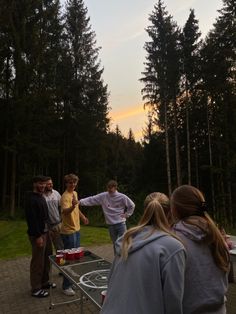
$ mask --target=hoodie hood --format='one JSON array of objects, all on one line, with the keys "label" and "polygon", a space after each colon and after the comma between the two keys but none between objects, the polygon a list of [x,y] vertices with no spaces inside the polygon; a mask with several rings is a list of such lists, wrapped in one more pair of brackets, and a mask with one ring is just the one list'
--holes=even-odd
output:
[{"label": "hoodie hood", "polygon": [[[128,254],[131,254],[136,251],[141,249],[142,247],[151,242],[154,241],[159,238],[169,236],[169,235],[161,231],[154,229],[150,226],[145,226],[142,231],[138,231],[135,235],[134,233],[132,239],[132,244],[129,250]],[[121,249],[123,238],[123,236],[119,237],[121,238],[118,238],[115,244],[116,253],[117,255],[121,255]]]},{"label": "hoodie hood", "polygon": [[[181,233],[186,237],[196,242],[201,242],[207,235],[208,234],[197,226],[190,224],[187,223],[183,221],[180,221],[173,226],[173,230],[176,232],[180,232]],[[204,226],[205,228],[207,227],[205,226]]]}]

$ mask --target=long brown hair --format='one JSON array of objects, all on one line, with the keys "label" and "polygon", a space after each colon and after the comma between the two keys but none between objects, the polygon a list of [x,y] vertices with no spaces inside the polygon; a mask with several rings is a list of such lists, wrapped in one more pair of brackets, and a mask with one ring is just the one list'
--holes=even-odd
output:
[{"label": "long brown hair", "polygon": [[129,229],[124,235],[122,243],[121,253],[122,259],[127,259],[129,250],[132,245],[132,239],[134,235],[140,232],[148,225],[152,226],[152,230],[148,236],[152,235],[156,230],[160,230],[176,238],[177,238],[175,234],[170,231],[168,221],[166,217],[163,209],[159,201],[157,195],[151,192],[146,198],[144,202],[144,212],[137,226]]},{"label": "long brown hair", "polygon": [[224,240],[220,232],[215,223],[207,212],[207,207],[206,206],[205,199],[201,191],[194,187],[189,185],[183,185],[175,189],[171,197],[171,209],[174,216],[188,224],[196,226],[206,233],[206,237],[204,239],[205,242],[210,248],[215,262],[218,267],[226,273],[229,269],[229,253]]}]

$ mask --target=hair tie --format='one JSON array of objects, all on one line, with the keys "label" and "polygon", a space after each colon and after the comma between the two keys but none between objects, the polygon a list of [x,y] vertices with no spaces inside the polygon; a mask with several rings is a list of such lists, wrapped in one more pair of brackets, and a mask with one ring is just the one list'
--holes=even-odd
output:
[{"label": "hair tie", "polygon": [[206,202],[204,201],[205,202],[201,202],[200,210],[203,212],[208,210]]}]

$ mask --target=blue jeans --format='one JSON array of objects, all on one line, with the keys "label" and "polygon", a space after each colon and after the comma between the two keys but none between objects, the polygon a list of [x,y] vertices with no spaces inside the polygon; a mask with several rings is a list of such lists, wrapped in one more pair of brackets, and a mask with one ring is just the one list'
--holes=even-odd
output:
[{"label": "blue jeans", "polygon": [[[68,249],[80,247],[80,231],[78,231],[72,234],[61,234],[61,235],[63,241],[64,247],[64,249]],[[65,276],[63,279],[62,289],[64,290],[69,288],[70,286],[71,288],[71,283]]]},{"label": "blue jeans", "polygon": [[118,223],[113,225],[108,225],[108,227],[111,239],[113,243],[114,252],[115,254],[115,243],[118,237],[122,236],[125,232],[127,230],[126,225],[126,223],[124,222],[120,222],[122,223]]}]

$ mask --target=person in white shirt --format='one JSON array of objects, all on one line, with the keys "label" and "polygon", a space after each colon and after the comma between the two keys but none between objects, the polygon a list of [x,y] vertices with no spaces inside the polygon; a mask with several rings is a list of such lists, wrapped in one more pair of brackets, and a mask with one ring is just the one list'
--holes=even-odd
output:
[{"label": "person in white shirt", "polygon": [[45,190],[43,195],[46,201],[48,208],[48,224],[49,230],[53,245],[56,251],[64,249],[64,247],[62,239],[60,234],[61,224],[60,206],[60,202],[61,196],[59,192],[53,189],[53,183],[51,177],[47,177],[46,185]]},{"label": "person in white shirt", "polygon": [[127,196],[117,191],[118,183],[114,180],[110,180],[107,184],[107,191],[100,193],[96,195],[85,198],[79,199],[79,206],[96,206],[100,205],[102,207],[106,223],[108,226],[111,239],[114,245],[117,238],[123,235],[126,230],[127,230],[126,225],[126,219],[132,215],[134,211],[135,205],[133,201]]}]

